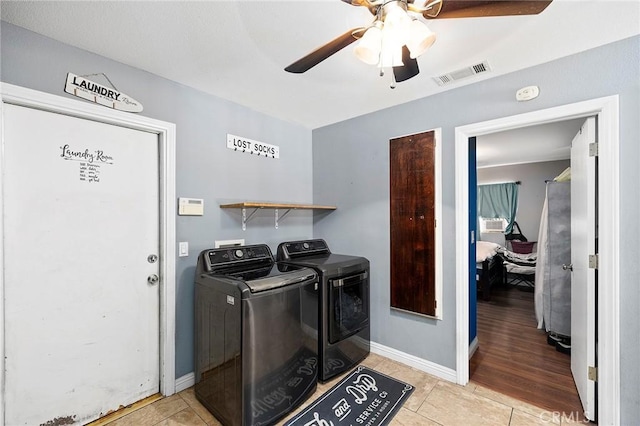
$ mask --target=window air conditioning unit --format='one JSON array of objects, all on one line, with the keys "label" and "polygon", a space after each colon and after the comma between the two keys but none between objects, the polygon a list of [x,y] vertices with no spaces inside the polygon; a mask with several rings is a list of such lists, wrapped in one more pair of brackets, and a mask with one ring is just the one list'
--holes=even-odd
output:
[{"label": "window air conditioning unit", "polygon": [[504,232],[506,225],[506,220],[501,218],[493,218],[489,219],[481,219],[484,226],[484,232],[493,232],[500,233]]}]

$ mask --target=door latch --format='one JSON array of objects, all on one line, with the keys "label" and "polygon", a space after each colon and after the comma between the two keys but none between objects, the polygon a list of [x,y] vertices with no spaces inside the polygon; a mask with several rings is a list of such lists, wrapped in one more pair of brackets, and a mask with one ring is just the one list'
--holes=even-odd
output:
[{"label": "door latch", "polygon": [[593,366],[588,366],[588,379],[592,381],[597,381],[597,368]]}]

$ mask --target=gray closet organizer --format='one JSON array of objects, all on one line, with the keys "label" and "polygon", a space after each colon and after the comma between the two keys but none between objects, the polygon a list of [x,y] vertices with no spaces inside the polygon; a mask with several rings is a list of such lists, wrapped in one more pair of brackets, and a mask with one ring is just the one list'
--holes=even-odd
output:
[{"label": "gray closet organizer", "polygon": [[571,189],[570,182],[547,182],[547,200],[548,206],[547,225],[546,263],[543,267],[544,278],[543,297],[543,309],[544,321],[547,331],[563,336],[571,337],[571,270],[563,269],[563,265],[571,265]]}]

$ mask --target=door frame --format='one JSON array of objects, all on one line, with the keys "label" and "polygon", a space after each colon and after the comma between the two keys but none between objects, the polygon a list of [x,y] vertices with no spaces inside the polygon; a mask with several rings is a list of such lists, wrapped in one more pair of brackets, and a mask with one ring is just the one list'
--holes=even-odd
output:
[{"label": "door frame", "polygon": [[[89,103],[5,83],[0,83],[0,136],[2,136],[4,104],[9,104],[57,113],[152,133],[158,135],[159,153],[159,176],[160,260],[160,327],[159,346],[160,392],[167,397],[175,393],[175,233],[175,151],[176,129],[175,124],[120,111]],[[4,412],[5,391],[4,301],[0,306],[0,384],[2,391],[0,402],[0,412]],[[4,209],[3,178],[4,150],[0,148],[0,241],[4,241]],[[4,273],[0,273],[0,300],[4,300]],[[0,247],[0,271],[4,271],[4,243]],[[0,426],[4,425],[4,414],[0,418]]]},{"label": "door frame", "polygon": [[619,318],[619,125],[619,96],[615,95],[457,127],[455,131],[455,176],[456,230],[456,376],[457,384],[466,385],[469,380],[469,267],[468,180],[468,138],[496,132],[590,116],[597,116],[598,164],[598,184],[600,188],[608,188],[598,194],[599,263],[598,268],[598,281],[606,284],[606,291],[599,291],[597,297],[597,329],[598,341],[596,345],[598,367],[597,400],[598,424],[618,424],[620,419]]}]

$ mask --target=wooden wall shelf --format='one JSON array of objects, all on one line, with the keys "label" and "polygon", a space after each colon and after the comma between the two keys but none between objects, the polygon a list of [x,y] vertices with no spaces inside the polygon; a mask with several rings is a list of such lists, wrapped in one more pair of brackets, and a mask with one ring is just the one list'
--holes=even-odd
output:
[{"label": "wooden wall shelf", "polygon": [[[292,210],[335,210],[336,206],[301,204],[277,203],[255,202],[239,202],[241,203],[221,204],[219,208],[242,209],[242,229],[246,231],[246,224],[259,209],[269,209],[274,210],[275,218],[275,228],[278,229],[279,221],[283,218]],[[254,209],[247,217],[247,208]],[[282,209],[287,210],[281,215],[279,215],[279,210]]]},{"label": "wooden wall shelf", "polygon": [[262,202],[240,202],[242,203],[224,204],[220,205],[221,208],[256,208],[279,209],[307,209],[330,210],[334,210],[337,208],[334,206],[319,205],[299,204],[268,203]]}]

